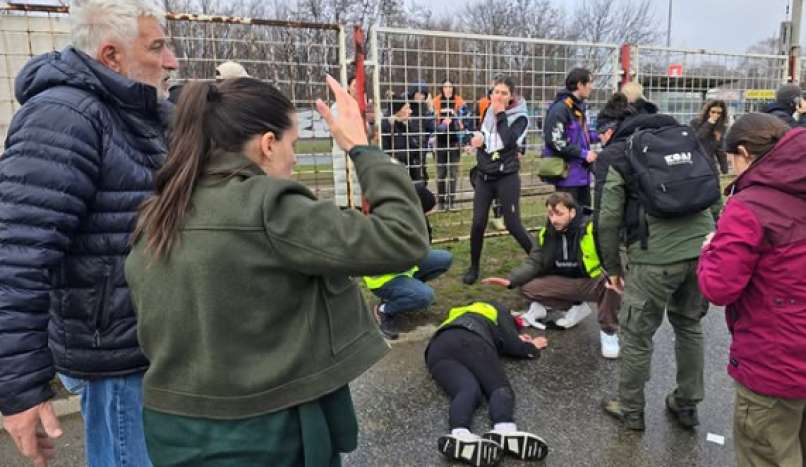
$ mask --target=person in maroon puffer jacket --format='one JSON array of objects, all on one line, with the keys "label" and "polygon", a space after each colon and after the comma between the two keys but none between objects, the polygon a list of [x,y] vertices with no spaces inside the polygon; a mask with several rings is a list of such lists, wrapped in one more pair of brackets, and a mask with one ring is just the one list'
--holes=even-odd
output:
[{"label": "person in maroon puffer jacket", "polygon": [[783,122],[767,114],[749,114],[740,118],[729,131],[725,141],[726,150],[733,158],[738,177],[725,191],[731,195],[713,237],[706,240],[698,267],[699,286],[705,297],[714,304],[726,306],[727,323],[732,336],[728,372],[737,381],[734,429],[738,466],[802,466],[806,456],[806,133],[803,128],[789,130]]}]

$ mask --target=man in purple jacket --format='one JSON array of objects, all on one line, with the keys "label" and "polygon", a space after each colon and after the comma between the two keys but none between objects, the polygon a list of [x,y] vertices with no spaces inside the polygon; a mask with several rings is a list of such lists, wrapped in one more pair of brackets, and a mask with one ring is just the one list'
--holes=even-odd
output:
[{"label": "man in purple jacket", "polygon": [[587,126],[585,101],[590,95],[593,89],[592,74],[588,69],[576,68],[569,72],[565,81],[565,88],[558,93],[548,110],[543,127],[545,145],[542,157],[561,157],[566,161],[568,168],[567,177],[549,181],[554,184],[557,191],[571,192],[580,206],[591,206],[590,183],[590,165],[597,159],[597,153],[590,149],[590,144],[599,140],[598,134]]}]

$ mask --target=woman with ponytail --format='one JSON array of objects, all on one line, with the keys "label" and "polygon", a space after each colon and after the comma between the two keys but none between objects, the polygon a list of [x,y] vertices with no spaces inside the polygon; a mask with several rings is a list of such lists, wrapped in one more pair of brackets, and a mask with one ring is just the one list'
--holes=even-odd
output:
[{"label": "woman with ponytail", "polygon": [[336,97],[337,118],[322,101],[316,102],[336,141],[354,161],[362,189],[373,211],[367,216],[317,199],[306,187],[290,179],[295,162],[293,146],[299,132],[293,104],[271,85],[246,77],[215,83],[194,82],[185,86],[180,98],[167,162],[157,175],[155,194],[143,204],[125,269],[138,317],[138,339],[151,364],[144,378],[144,424],[149,454],[155,466],[255,465],[290,466],[340,466],[340,454],[356,448],[357,423],[347,384],[379,360],[388,349],[353,277],[410,269],[425,256],[429,242],[417,197],[404,167],[390,161],[378,148],[369,147],[357,103],[329,76],[328,83]]}]

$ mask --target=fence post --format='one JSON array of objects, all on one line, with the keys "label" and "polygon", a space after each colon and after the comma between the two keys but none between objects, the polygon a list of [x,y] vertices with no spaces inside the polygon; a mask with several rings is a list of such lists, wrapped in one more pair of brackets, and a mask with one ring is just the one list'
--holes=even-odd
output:
[{"label": "fence post", "polygon": [[632,49],[630,44],[624,43],[621,47],[620,54],[620,58],[621,72],[622,76],[619,88],[631,80],[631,59]]}]

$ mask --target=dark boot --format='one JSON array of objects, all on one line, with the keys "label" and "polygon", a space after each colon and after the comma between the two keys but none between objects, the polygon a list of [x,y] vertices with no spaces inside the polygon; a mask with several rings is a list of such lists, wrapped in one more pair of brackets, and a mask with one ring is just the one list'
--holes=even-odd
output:
[{"label": "dark boot", "polygon": [[612,416],[620,421],[628,429],[636,431],[645,431],[645,425],[643,413],[625,413],[621,404],[617,399],[605,399],[602,403],[602,407],[607,414]]},{"label": "dark boot", "polygon": [[479,269],[477,268],[470,267],[466,272],[463,277],[463,283],[467,285],[471,285],[475,283],[478,279],[479,275]]},{"label": "dark boot", "polygon": [[683,428],[692,429],[698,425],[699,425],[698,414],[696,406],[697,405],[680,402],[674,395],[674,393],[670,393],[665,400],[667,410],[675,417],[677,421]]}]

